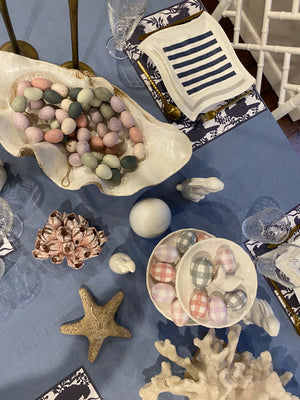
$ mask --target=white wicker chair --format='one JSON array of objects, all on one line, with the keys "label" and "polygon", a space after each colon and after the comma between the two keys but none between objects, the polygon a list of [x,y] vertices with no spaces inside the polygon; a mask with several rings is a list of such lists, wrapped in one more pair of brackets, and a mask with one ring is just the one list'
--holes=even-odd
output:
[{"label": "white wicker chair", "polygon": [[[279,96],[278,107],[272,113],[275,119],[277,120],[289,113],[293,120],[300,119],[300,85],[293,84],[288,82],[291,63],[291,59],[293,55],[300,55],[300,47],[290,47],[279,44],[275,45],[268,44],[269,25],[271,20],[300,21],[300,11],[299,13],[300,0],[292,0],[291,11],[272,11],[272,0],[264,0],[265,4],[260,38],[257,34],[251,22],[243,10],[243,0],[219,0],[219,4],[214,11],[212,15],[218,21],[223,17],[229,17],[234,25],[234,31],[232,45],[234,49],[240,50],[255,51],[253,55],[256,59],[257,63],[256,88],[260,93],[262,80],[266,60],[272,64],[272,74],[265,73],[265,75]],[[272,53],[280,53],[284,54],[284,58],[281,70],[272,57]],[[240,36],[245,40],[241,33],[241,29],[249,32],[245,36],[254,38],[254,43],[239,43]],[[245,0],[245,2],[250,1],[254,0]]]}]

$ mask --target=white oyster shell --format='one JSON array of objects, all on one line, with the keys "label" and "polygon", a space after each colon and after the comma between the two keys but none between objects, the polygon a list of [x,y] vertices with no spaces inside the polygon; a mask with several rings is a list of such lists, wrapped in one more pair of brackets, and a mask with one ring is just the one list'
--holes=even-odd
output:
[{"label": "white oyster shell", "polygon": [[[166,179],[182,168],[190,159],[192,152],[192,146],[190,140],[180,131],[175,127],[169,124],[160,122],[143,109],[131,98],[125,93],[101,77],[92,77],[75,70],[70,70],[45,62],[31,59],[11,53],[0,51],[0,141],[4,148],[14,156],[35,155],[39,165],[46,175],[57,185],[68,190],[76,190],[85,185],[94,184],[98,186],[103,193],[114,196],[128,196],[133,194],[145,187],[158,184]],[[16,88],[19,81],[26,79],[30,80],[34,77],[45,77],[57,83],[63,83],[70,87],[80,86],[85,87],[94,87],[101,86],[106,87],[123,99],[127,109],[133,116],[137,125],[143,133],[146,150],[146,156],[135,171],[125,174],[119,186],[114,186],[108,182],[102,180],[86,166],[70,169],[67,159],[67,152],[63,144],[53,144],[45,142],[35,143],[29,142],[24,132],[17,129],[13,122],[13,111],[10,107],[10,103],[16,94]],[[132,144],[128,141],[125,154],[132,154]],[[66,178],[69,169],[68,180]]]}]

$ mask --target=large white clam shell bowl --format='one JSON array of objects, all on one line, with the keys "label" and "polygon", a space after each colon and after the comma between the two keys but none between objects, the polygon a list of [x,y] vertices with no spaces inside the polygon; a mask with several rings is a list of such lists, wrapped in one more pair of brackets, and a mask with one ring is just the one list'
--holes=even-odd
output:
[{"label": "large white clam shell bowl", "polygon": [[[0,51],[0,142],[7,151],[16,157],[34,154],[40,167],[49,178],[60,187],[70,190],[76,190],[86,185],[93,184],[97,185],[102,193],[114,196],[128,196],[137,192],[142,188],[159,184],[179,170],[189,161],[192,153],[192,145],[188,138],[180,131],[172,125],[158,121],[141,107],[125,93],[103,78],[84,74],[77,70],[70,70],[45,62],[31,59],[11,53]],[[11,102],[15,96],[17,84],[22,80],[30,80],[36,77],[45,77],[56,83],[62,83],[69,87],[89,87],[94,88],[99,86],[106,87],[124,100],[127,109],[133,116],[137,126],[143,133],[146,152],[145,159],[141,161],[135,171],[125,174],[119,186],[115,186],[107,181],[101,179],[91,170],[85,166],[70,169],[64,144],[53,144],[45,142],[33,143],[28,140],[24,132],[17,129],[13,122],[13,111],[10,106]],[[132,143],[128,140],[125,145],[124,155],[132,154]]]},{"label": "large white clam shell bowl", "polygon": [[[253,263],[249,255],[236,243],[226,239],[220,238],[210,238],[206,240],[198,242],[191,247],[182,257],[176,271],[176,285],[177,295],[180,302],[187,314],[191,317],[189,307],[190,299],[195,287],[193,284],[190,269],[192,261],[196,258],[202,256],[207,257],[214,260],[218,249],[222,246],[226,246],[233,252],[236,262],[236,267],[235,272],[230,275],[235,276],[243,279],[243,282],[236,288],[245,292],[247,296],[247,301],[243,308],[237,311],[228,310],[227,316],[227,320],[221,324],[217,325],[210,319],[208,315],[197,320],[198,324],[210,328],[222,328],[231,326],[242,320],[252,307],[257,291],[257,274]],[[219,291],[212,285],[205,288],[209,297],[213,292],[218,291],[222,292],[222,286]]]}]

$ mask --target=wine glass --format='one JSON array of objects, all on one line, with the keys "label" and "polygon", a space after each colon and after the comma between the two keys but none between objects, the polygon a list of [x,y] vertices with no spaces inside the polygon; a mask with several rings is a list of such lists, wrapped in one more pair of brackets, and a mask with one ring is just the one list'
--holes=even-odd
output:
[{"label": "wine glass", "polygon": [[111,29],[113,36],[109,38],[106,44],[106,47],[110,55],[114,58],[118,60],[126,59],[127,57],[123,51],[126,41],[130,38],[139,22],[144,14],[147,7],[147,0],[107,0],[109,20]]}]

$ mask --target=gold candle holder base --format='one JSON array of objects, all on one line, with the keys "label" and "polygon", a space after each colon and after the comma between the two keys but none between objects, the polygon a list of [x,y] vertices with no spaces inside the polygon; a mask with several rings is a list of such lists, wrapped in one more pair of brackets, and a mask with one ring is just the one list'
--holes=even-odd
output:
[{"label": "gold candle holder base", "polygon": [[86,64],[82,62],[79,62],[78,64],[79,68],[75,68],[74,64],[73,66],[73,61],[67,61],[60,65],[63,67],[69,69],[78,69],[82,72],[87,72],[93,75],[95,75],[95,74],[91,67],[90,67]]},{"label": "gold candle holder base", "polygon": [[[18,55],[19,54],[26,57],[34,59],[39,59],[38,54],[34,47],[30,45],[30,44],[26,42],[21,40],[17,40],[18,49],[19,51]],[[9,41],[5,43],[0,47],[0,50],[15,53],[15,50],[13,45],[11,41]]]}]

